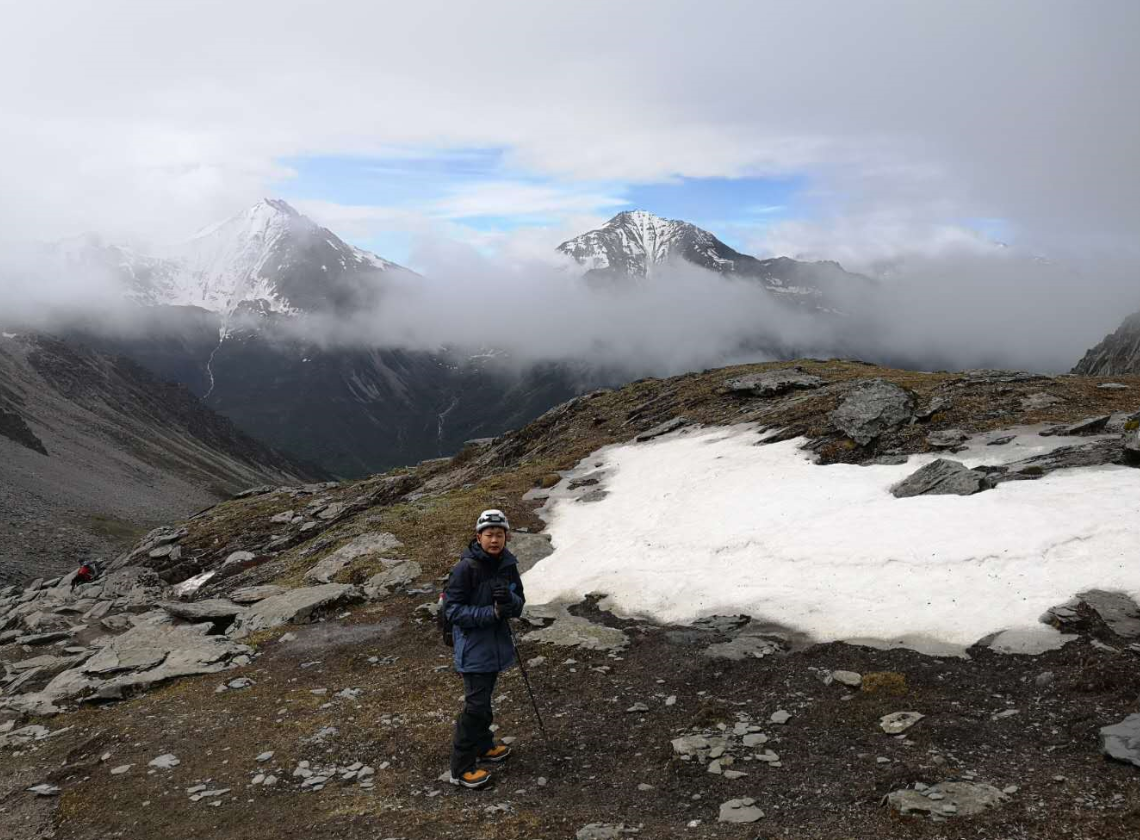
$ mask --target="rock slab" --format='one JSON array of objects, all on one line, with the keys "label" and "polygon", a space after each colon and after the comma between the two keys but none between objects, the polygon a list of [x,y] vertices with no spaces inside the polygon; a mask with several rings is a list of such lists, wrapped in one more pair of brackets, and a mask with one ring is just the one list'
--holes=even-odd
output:
[{"label": "rock slab", "polygon": [[718,818],[720,822],[735,823],[752,823],[764,818],[764,812],[754,805],[755,800],[751,798],[729,800],[720,806]]},{"label": "rock slab", "polygon": [[829,418],[835,427],[861,446],[865,446],[885,433],[894,429],[910,420],[914,410],[914,399],[906,390],[883,379],[872,379],[857,386],[844,400],[836,410],[830,413]]},{"label": "rock slab", "polygon": [[384,532],[375,532],[361,535],[340,547],[324,558],[305,574],[305,581],[328,584],[336,574],[357,559],[372,554],[380,555],[394,551],[402,547],[401,541],[392,534]]},{"label": "rock slab", "polygon": [[234,638],[243,638],[255,632],[288,624],[297,624],[310,622],[326,612],[363,600],[363,594],[356,586],[330,583],[319,586],[294,589],[258,602],[238,616],[228,632]]},{"label": "rock slab", "polygon": [[638,442],[645,442],[671,433],[690,424],[690,421],[684,417],[675,417],[656,426],[636,436],[635,440]]},{"label": "rock slab", "polygon": [[724,385],[730,392],[743,396],[769,397],[781,395],[793,390],[805,390],[816,389],[827,383],[820,377],[804,373],[800,368],[788,368],[743,376],[725,381]]},{"label": "rock slab", "polygon": [[888,804],[902,815],[918,813],[947,818],[973,816],[1000,805],[1009,800],[1005,793],[990,785],[976,782],[941,782],[922,791],[907,789],[894,791],[887,796]]},{"label": "rock slab", "polygon": [[921,468],[891,488],[892,495],[899,499],[923,495],[972,495],[992,488],[994,484],[991,478],[984,472],[969,469],[959,462],[940,458]]},{"label": "rock slab", "polygon": [[1104,727],[1100,731],[1101,750],[1110,758],[1140,767],[1140,714],[1132,714],[1119,723]]}]

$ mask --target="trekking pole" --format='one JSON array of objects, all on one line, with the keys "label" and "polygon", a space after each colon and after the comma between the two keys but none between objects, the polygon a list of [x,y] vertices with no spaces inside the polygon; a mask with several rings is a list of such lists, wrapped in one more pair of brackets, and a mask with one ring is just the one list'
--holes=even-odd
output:
[{"label": "trekking pole", "polygon": [[527,690],[530,697],[543,739],[549,749],[550,746],[550,740],[544,725],[531,685],[513,629],[510,618],[505,619],[521,673]]}]

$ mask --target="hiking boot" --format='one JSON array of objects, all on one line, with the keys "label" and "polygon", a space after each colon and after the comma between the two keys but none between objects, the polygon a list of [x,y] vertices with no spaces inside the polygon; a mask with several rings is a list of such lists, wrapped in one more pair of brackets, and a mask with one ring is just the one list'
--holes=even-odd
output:
[{"label": "hiking boot", "polygon": [[478,789],[487,785],[491,779],[491,774],[486,770],[474,768],[461,774],[459,777],[451,776],[450,781],[451,784],[471,789]]},{"label": "hiking boot", "polygon": [[479,756],[479,760],[488,762],[499,763],[504,761],[510,756],[512,751],[510,747],[504,744],[500,744],[494,746],[489,750]]}]

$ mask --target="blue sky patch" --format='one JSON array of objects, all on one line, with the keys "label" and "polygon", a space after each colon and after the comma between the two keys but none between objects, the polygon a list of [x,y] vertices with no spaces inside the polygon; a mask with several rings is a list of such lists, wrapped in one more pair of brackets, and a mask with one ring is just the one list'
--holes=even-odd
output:
[{"label": "blue sky patch", "polygon": [[[748,233],[791,217],[803,218],[805,208],[797,206],[797,196],[808,186],[805,176],[777,178],[675,178],[661,183],[568,182],[518,170],[510,165],[504,148],[435,150],[398,149],[383,157],[317,156],[283,160],[294,175],[277,183],[277,194],[288,201],[318,200],[342,205],[380,207],[469,229],[474,233],[508,232],[525,227],[558,225],[571,215],[591,215],[607,218],[625,209],[642,209],[667,218],[682,219],[709,230],[736,248]],[[408,230],[376,230],[365,237],[355,236],[352,242],[396,261],[407,258],[414,237]]]}]

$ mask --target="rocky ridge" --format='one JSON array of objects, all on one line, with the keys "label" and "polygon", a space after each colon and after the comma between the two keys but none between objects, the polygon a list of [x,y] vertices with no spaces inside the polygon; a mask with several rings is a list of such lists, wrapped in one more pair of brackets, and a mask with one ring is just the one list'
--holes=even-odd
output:
[{"label": "rocky ridge", "polygon": [[1126,318],[1119,328],[1090,350],[1073,369],[1073,373],[1092,376],[1134,375],[1140,372],[1140,311]]},{"label": "rocky ridge", "polygon": [[[989,476],[1030,480],[1073,464],[1122,462],[1137,405],[1129,391],[1101,390],[1096,381],[987,371],[924,375],[871,368],[858,363],[801,361],[799,387],[739,387],[739,381],[785,382],[788,367],[755,366],[639,383],[564,403],[520,431],[471,445],[459,455],[357,482],[256,487],[177,526],[155,530],[117,560],[102,581],[73,588],[67,577],[0,591],[1,748],[20,760],[0,762],[0,828],[13,836],[95,837],[112,829],[128,800],[136,837],[160,836],[177,824],[229,838],[304,823],[311,837],[438,836],[461,826],[506,837],[729,837],[734,822],[761,832],[807,837],[930,836],[945,821],[967,821],[970,831],[1002,836],[1115,838],[1125,836],[1140,810],[1132,759],[1136,697],[1140,694],[1140,607],[1116,593],[1083,592],[1042,618],[1064,630],[1068,644],[1033,656],[984,640],[963,660],[840,644],[818,645],[750,616],[710,616],[684,628],[616,618],[588,598],[578,605],[529,605],[518,638],[553,743],[543,744],[517,671],[503,678],[497,718],[520,749],[493,792],[475,797],[440,783],[457,684],[431,618],[443,575],[481,507],[502,506],[519,528],[514,546],[525,569],[550,552],[540,512],[551,499],[581,499],[606,490],[587,456],[608,443],[680,432],[689,424],[752,422],[767,440],[801,436],[820,463],[876,461],[963,447],[1009,453]],[[1026,437],[1052,461],[1012,457]],[[1037,392],[1057,400],[1047,408],[1022,407]]]}]

